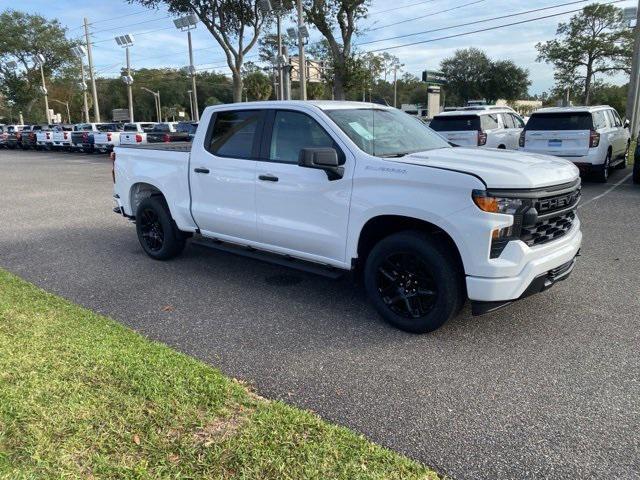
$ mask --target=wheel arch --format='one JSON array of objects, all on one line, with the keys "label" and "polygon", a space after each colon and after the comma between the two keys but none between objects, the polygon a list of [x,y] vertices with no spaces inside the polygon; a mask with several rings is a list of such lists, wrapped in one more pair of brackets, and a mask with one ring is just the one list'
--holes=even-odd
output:
[{"label": "wheel arch", "polygon": [[132,214],[135,218],[136,211],[138,206],[143,199],[155,196],[161,197],[166,201],[166,197],[160,188],[150,183],[140,181],[131,185],[129,192],[129,203]]},{"label": "wheel arch", "polygon": [[381,214],[368,219],[362,227],[357,240],[356,254],[358,263],[362,264],[374,246],[381,240],[391,235],[402,231],[413,230],[424,232],[438,239],[442,242],[451,250],[458,265],[463,273],[465,272],[463,257],[457,244],[451,234],[446,231],[443,227],[429,221],[413,217],[389,214]]}]

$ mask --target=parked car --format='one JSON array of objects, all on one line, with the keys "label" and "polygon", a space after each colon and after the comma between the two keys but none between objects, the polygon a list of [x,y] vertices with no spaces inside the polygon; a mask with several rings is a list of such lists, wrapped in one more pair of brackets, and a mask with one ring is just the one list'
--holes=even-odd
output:
[{"label": "parked car", "polygon": [[43,125],[41,129],[35,132],[36,139],[36,143],[35,147],[38,149],[42,149],[51,150],[53,143],[53,133],[57,127],[57,124],[51,124],[47,125]]},{"label": "parked car", "polygon": [[0,147],[6,147],[6,141],[7,141],[9,125],[5,125],[4,124],[0,125]]},{"label": "parked car", "polygon": [[166,123],[157,123],[152,129],[147,132],[147,143],[167,143],[181,141],[187,141],[189,135],[182,132],[177,131],[178,122],[168,122]]},{"label": "parked car", "polygon": [[610,168],[625,168],[630,144],[630,133],[614,108],[607,106],[588,106],[584,107],[558,107],[544,108],[533,112],[520,137],[520,150],[529,152],[542,153],[562,157],[576,164],[583,173],[592,173],[599,182],[607,182]]},{"label": "parked car", "polygon": [[137,122],[135,123],[128,123],[124,125],[123,130],[120,135],[120,145],[138,145],[147,143],[147,132],[153,128],[157,123],[145,122]]},{"label": "parked car", "polygon": [[69,149],[71,146],[71,136],[74,129],[73,125],[62,124],[57,126],[54,130],[52,134],[52,148],[57,149]]},{"label": "parked car", "polygon": [[94,150],[94,135],[98,130],[98,125],[105,125],[102,123],[85,123],[83,124],[77,124],[71,135],[71,150],[80,150],[86,153],[92,153]]},{"label": "parked car", "polygon": [[10,125],[7,127],[6,138],[6,144],[7,148],[14,149],[21,146],[21,133],[25,125]]},{"label": "parked car", "polygon": [[330,275],[353,270],[362,274],[367,295],[381,316],[395,326],[413,332],[432,331],[456,315],[468,297],[474,314],[482,314],[547,288],[570,275],[583,238],[576,212],[581,186],[578,168],[562,159],[519,152],[472,148],[455,148],[420,121],[394,108],[358,102],[307,101],[281,101],[221,105],[206,108],[192,143],[117,147],[112,152],[115,212],[135,220],[140,247],[153,259],[166,260],[179,254],[190,236],[210,246]]},{"label": "parked car", "polygon": [[176,134],[175,136],[176,140],[171,141],[187,141],[191,142],[193,139],[197,130],[198,122],[179,122],[176,128]]},{"label": "parked car", "polygon": [[118,123],[107,123],[96,126],[98,131],[94,133],[94,148],[101,152],[108,152],[112,151],[114,146],[120,144],[120,135],[123,130],[124,124]]},{"label": "parked car", "polygon": [[435,116],[428,126],[436,131],[451,143],[460,146],[479,146],[484,147],[517,150],[519,137],[525,123],[520,116],[509,108],[475,107],[468,107],[468,109],[441,113]]},{"label": "parked car", "polygon": [[36,148],[37,144],[37,132],[41,131],[46,128],[48,128],[47,125],[29,125],[24,127],[21,133],[21,146],[23,150],[29,149]]}]

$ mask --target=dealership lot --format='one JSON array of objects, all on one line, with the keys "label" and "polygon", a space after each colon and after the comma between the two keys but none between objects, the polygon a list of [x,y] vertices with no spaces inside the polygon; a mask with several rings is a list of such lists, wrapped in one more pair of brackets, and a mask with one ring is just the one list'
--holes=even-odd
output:
[{"label": "dealership lot", "polygon": [[638,402],[640,374],[638,319],[640,312],[640,188],[631,185],[628,171],[614,171],[608,185],[586,183],[580,212],[585,236],[583,254],[571,278],[550,290],[485,317],[471,317],[469,312],[430,335],[414,336],[384,325],[365,300],[364,292],[347,278],[333,281],[191,245],[175,262],[152,262],[139,247],[132,224],[112,213],[110,164],[106,156],[0,150],[0,190],[4,202],[0,214],[0,265],[44,288],[112,317],[151,337],[220,367],[227,374],[249,381],[263,395],[317,411],[325,418],[341,423],[458,479],[495,478],[572,478],[583,477],[640,478],[639,406]]}]

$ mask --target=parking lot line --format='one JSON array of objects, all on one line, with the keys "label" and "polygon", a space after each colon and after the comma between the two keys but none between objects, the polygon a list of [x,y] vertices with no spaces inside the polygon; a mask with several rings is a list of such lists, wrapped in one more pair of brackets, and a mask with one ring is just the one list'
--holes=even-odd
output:
[{"label": "parking lot line", "polygon": [[615,189],[616,188],[628,180],[632,175],[632,173],[627,174],[622,180],[613,185],[604,192],[601,194],[594,197],[579,205],[578,208],[582,208],[599,199],[605,196]]}]

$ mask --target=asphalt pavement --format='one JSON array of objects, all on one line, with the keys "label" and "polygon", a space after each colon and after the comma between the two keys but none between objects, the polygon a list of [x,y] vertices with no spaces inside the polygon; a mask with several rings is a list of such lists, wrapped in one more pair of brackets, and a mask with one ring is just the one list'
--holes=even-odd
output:
[{"label": "asphalt pavement", "polygon": [[147,336],[214,365],[228,375],[248,381],[261,395],[313,410],[325,418],[365,434],[370,439],[423,462],[456,479],[602,478],[640,479],[640,187],[632,185],[627,171],[615,171],[606,186],[586,182],[580,215],[584,233],[583,253],[571,277],[548,291],[482,317],[471,317],[468,305],[461,316],[430,335],[411,335],[386,326],[367,303],[363,289],[347,278],[336,281],[192,245],[177,260],[156,263],[141,252],[132,223],[112,213],[110,161],[103,155],[10,151],[0,149],[0,266],[46,289],[120,321]]}]

